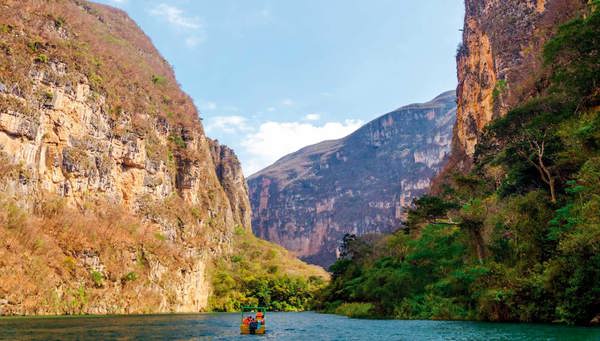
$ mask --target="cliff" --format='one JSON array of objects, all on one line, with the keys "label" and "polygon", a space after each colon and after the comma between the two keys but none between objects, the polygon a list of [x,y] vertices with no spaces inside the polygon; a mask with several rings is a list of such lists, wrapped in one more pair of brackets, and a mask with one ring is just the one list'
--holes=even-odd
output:
[{"label": "cliff", "polygon": [[362,234],[384,232],[390,232],[398,228],[405,216],[404,207],[411,204],[413,198],[424,194],[429,188],[430,178],[438,173],[450,149],[451,132],[455,116],[455,96],[453,91],[444,93],[428,103],[409,105],[377,118],[343,139],[322,142],[302,149],[279,160],[274,164],[251,176],[248,181],[253,212],[252,225],[256,235],[281,245],[303,259],[316,264],[329,265],[335,260],[338,245],[345,233]]},{"label": "cliff", "polygon": [[80,0],[44,1],[7,0],[0,4],[0,258],[0,314],[126,313],[199,311],[207,309],[211,281],[208,270],[215,259],[227,258],[236,246],[234,235],[237,227],[251,228],[247,189],[234,151],[207,138],[191,99],[180,90],[171,68],[136,24],[121,10]]},{"label": "cliff", "polygon": [[546,84],[540,83],[542,62],[541,51],[543,45],[561,23],[575,16],[587,4],[586,0],[465,0],[466,9],[463,33],[463,40],[457,51],[457,73],[459,82],[457,90],[457,118],[454,130],[452,156],[447,170],[469,170],[475,152],[475,147],[486,125],[494,119],[505,115],[509,109],[543,89]]},{"label": "cliff", "polygon": [[215,171],[223,189],[224,189],[234,214],[234,220],[243,227],[249,230],[251,226],[251,208],[249,200],[248,188],[242,170],[240,162],[232,149],[224,145],[219,144],[218,140],[209,140],[211,148],[211,153],[215,167]]}]

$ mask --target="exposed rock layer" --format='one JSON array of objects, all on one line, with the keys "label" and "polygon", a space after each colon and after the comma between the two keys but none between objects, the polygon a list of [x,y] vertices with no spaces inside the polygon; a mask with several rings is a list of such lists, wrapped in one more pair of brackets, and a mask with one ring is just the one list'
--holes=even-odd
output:
[{"label": "exposed rock layer", "polygon": [[220,181],[222,186],[226,193],[233,212],[236,223],[249,230],[251,226],[251,206],[249,200],[248,189],[246,181],[243,174],[240,162],[232,149],[224,145],[219,144],[218,140],[210,140],[211,151],[216,173]]},{"label": "exposed rock layer", "polygon": [[404,215],[404,207],[410,204],[413,198],[421,195],[428,190],[431,177],[440,170],[450,149],[451,131],[455,117],[455,96],[453,91],[442,94],[428,103],[410,105],[379,117],[343,139],[324,142],[304,148],[281,159],[267,168],[251,176],[248,180],[253,211],[252,226],[258,236],[282,245],[306,261],[328,266],[335,260],[338,243],[345,233],[361,234],[392,231],[399,228]]},{"label": "exposed rock layer", "polygon": [[[28,259],[47,269],[35,255],[13,263],[5,263],[0,270],[0,314],[61,313],[71,312],[100,313],[198,311],[206,308],[210,289],[205,268],[211,259],[228,254],[235,225],[250,227],[250,213],[247,190],[239,164],[233,151],[206,138],[191,100],[179,89],[172,71],[147,38],[126,14],[118,10],[84,1],[70,0],[49,2],[19,1],[3,1],[0,12],[0,159],[6,172],[0,175],[0,188],[4,198],[15,198],[23,209],[32,212],[56,195],[69,206],[85,210],[99,202],[124,208],[139,218],[139,223],[158,228],[157,237],[164,242],[165,253],[181,259],[169,260],[140,246],[118,251],[122,269],[130,267],[140,273],[148,273],[148,277],[135,281],[136,273],[118,275],[104,265],[109,261],[108,251],[99,246],[61,245],[58,263],[62,265],[62,256],[71,270],[57,269],[50,271],[45,283],[29,283],[32,294],[24,298],[9,285],[19,279],[10,276],[21,273],[28,277]],[[92,302],[87,299],[73,311],[62,305],[51,305],[49,301],[66,302],[74,291],[89,299],[96,289],[87,288],[91,280],[102,293]],[[18,246],[7,241],[2,251],[9,257]],[[136,304],[145,296],[156,297],[156,305]],[[122,297],[127,284],[137,295],[126,300]],[[30,310],[27,301],[36,309]]]},{"label": "exposed rock layer", "polygon": [[536,82],[540,77],[541,51],[543,45],[557,25],[574,16],[585,4],[586,0],[465,0],[466,10],[462,44],[459,48],[457,56],[457,70],[459,83],[457,91],[457,117],[454,131],[452,156],[448,169],[468,170],[471,163],[479,137],[486,125],[495,118],[505,115],[513,106],[527,98],[537,91]]}]

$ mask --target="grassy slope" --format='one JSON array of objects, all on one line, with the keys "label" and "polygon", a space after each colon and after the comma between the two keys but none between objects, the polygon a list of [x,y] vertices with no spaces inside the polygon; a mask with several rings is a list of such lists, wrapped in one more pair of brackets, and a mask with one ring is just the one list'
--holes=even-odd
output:
[{"label": "grassy slope", "polygon": [[214,265],[212,271],[214,292],[211,302],[211,309],[225,311],[236,311],[243,305],[253,305],[258,304],[267,306],[273,310],[293,311],[311,309],[315,295],[326,283],[329,279],[329,274],[320,267],[304,263],[295,257],[284,248],[256,237],[251,233],[240,228],[236,230],[234,244],[234,253],[228,258],[218,260]]}]

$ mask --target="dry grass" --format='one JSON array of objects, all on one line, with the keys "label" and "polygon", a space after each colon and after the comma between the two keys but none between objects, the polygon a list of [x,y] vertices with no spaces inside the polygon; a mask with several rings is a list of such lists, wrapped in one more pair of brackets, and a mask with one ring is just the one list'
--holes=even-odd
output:
[{"label": "dry grass", "polygon": [[[119,298],[115,305],[115,312],[123,312],[124,306],[138,311],[152,311],[158,309],[156,302],[159,298],[156,292],[149,291],[149,266],[145,255],[150,254],[159,258],[162,265],[168,268],[186,268],[189,261],[180,248],[172,247],[169,242],[156,238],[157,226],[145,223],[116,206],[101,202],[91,203],[83,211],[65,206],[62,198],[51,196],[38,204],[33,216],[18,206],[15,200],[2,197],[0,203],[0,297],[8,300],[14,311],[8,310],[3,313],[52,314],[71,314],[87,312],[108,296],[117,294]],[[89,264],[84,261],[98,257],[99,264]]]},{"label": "dry grass", "polygon": [[234,238],[234,254],[241,257],[241,266],[254,267],[253,271],[259,274],[268,272],[277,269],[276,271],[290,276],[297,276],[307,278],[311,276],[319,276],[328,281],[330,276],[324,269],[318,266],[305,263],[301,261],[283,247],[256,237],[251,233],[242,229],[238,228]]}]

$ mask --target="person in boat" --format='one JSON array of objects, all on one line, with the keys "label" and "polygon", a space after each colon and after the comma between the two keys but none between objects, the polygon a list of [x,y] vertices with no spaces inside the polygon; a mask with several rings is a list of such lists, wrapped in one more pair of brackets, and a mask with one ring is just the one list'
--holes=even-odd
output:
[{"label": "person in boat", "polygon": [[243,324],[245,325],[249,325],[251,321],[251,316],[248,316],[243,319]]},{"label": "person in boat", "polygon": [[250,321],[249,326],[250,334],[255,334],[257,329],[259,328],[259,324],[255,318],[253,316]]}]

